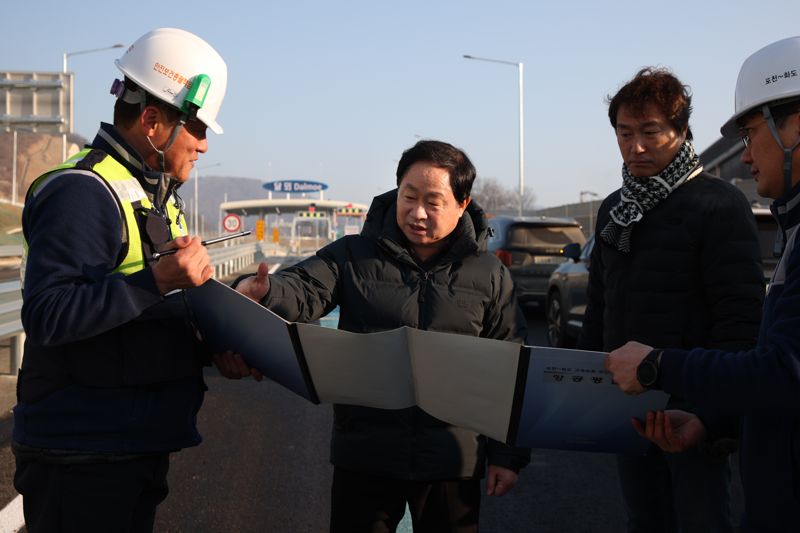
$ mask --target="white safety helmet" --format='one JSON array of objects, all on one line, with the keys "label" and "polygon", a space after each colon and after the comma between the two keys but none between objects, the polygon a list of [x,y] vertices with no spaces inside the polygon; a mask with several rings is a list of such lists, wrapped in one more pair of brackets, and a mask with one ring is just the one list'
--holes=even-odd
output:
[{"label": "white safety helmet", "polygon": [[[115,61],[118,68],[130,79],[150,94],[179,109],[183,109],[188,96],[199,108],[196,113],[197,118],[216,134],[223,134],[223,129],[217,121],[217,116],[225,94],[227,83],[227,67],[221,56],[206,41],[187,31],[173,28],[161,28],[150,31],[135,41],[127,50],[121,58]],[[195,97],[200,84],[194,83],[202,79],[203,90],[196,100]]]},{"label": "white safety helmet", "polygon": [[746,59],[740,70],[735,90],[735,113],[721,128],[722,135],[731,138],[739,137],[739,128],[737,121],[746,114],[764,104],[800,98],[800,35],[777,41],[759,50]]}]

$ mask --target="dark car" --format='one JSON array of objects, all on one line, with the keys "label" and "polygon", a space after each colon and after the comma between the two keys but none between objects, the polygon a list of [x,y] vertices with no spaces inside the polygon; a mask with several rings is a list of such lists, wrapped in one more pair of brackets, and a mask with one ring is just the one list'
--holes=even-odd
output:
[{"label": "dark car", "polygon": [[[576,246],[567,246],[564,250],[564,256],[569,258],[566,262],[557,268],[550,277],[547,296],[545,318],[546,316],[548,341],[552,347],[573,347],[581,329],[587,301],[588,271],[590,267],[590,258],[594,243],[593,235],[581,250]],[[777,259],[773,252],[777,228],[777,224],[769,209],[755,205],[752,209],[757,223],[766,287],[777,264]]]},{"label": "dark car", "polygon": [[488,250],[496,255],[510,271],[513,279],[518,300],[522,305],[534,305],[543,306],[547,295],[548,281],[553,271],[564,261],[563,250],[567,244],[574,243],[582,245],[585,241],[580,225],[575,219],[550,217],[518,217],[499,216],[488,219],[492,234],[488,242]]},{"label": "dark car", "polygon": [[778,257],[775,253],[775,244],[778,225],[770,210],[766,207],[754,206],[753,211],[756,221],[758,229],[762,260],[765,277],[765,282],[768,284],[777,265]]}]

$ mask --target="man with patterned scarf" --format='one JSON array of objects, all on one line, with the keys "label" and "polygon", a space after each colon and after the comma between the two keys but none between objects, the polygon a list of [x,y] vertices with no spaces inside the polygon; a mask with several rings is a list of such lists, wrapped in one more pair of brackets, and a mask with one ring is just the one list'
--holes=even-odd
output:
[{"label": "man with patterned scarf", "polygon": [[[730,184],[705,173],[694,150],[688,121],[691,111],[690,90],[666,69],[644,68],[609,100],[609,119],[615,131],[622,158],[623,187],[607,197],[599,209],[595,231],[598,237],[591,258],[587,310],[578,348],[611,352],[632,339],[653,346],[702,347],[741,351],[756,344],[764,288],[757,231],[751,209],[743,194]],[[618,471],[628,514],[628,532],[730,532],[730,441],[674,455],[664,453],[654,445],[644,457],[618,456]],[[693,412],[693,406],[674,394],[669,406]]]}]

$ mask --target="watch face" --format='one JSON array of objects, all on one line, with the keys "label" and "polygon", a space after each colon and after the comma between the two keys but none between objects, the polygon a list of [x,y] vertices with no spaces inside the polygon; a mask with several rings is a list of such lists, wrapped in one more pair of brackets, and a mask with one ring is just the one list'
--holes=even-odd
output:
[{"label": "watch face", "polygon": [[640,363],[637,369],[637,379],[643,387],[650,387],[655,383],[657,376],[657,366],[651,361],[645,360]]}]

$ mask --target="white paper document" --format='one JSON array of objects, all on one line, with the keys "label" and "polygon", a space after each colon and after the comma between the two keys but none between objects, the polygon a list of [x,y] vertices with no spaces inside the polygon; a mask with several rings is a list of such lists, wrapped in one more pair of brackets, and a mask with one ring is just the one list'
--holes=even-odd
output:
[{"label": "white paper document", "polygon": [[287,321],[214,279],[200,287],[185,291],[203,339],[217,351],[231,350],[242,355],[250,366],[309,401],[349,404],[386,409],[402,409],[415,406],[448,423],[472,429],[491,438],[519,446],[618,452],[643,453],[649,443],[636,434],[630,424],[630,417],[642,418],[649,409],[664,409],[668,395],[652,391],[639,396],[628,396],[621,392],[603,369],[603,353],[524,346],[510,342],[403,327],[383,332],[360,334]]}]

